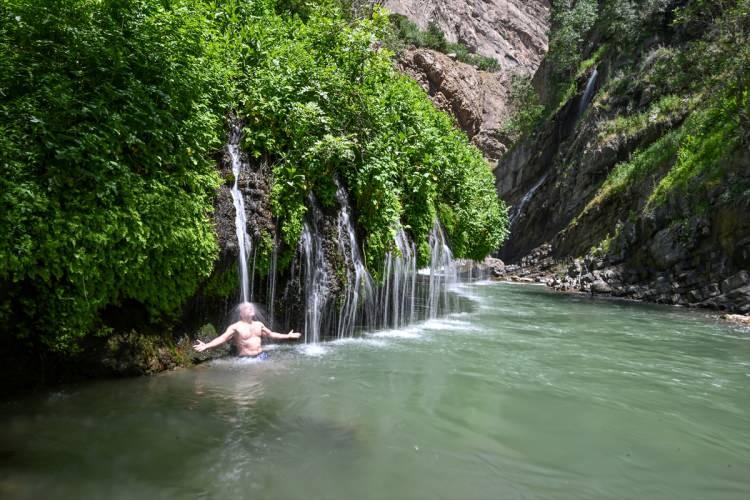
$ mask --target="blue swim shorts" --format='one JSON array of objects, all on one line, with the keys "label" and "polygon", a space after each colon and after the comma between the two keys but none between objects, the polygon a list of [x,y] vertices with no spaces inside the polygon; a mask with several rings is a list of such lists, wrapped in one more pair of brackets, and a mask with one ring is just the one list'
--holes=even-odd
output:
[{"label": "blue swim shorts", "polygon": [[269,359],[269,356],[267,352],[263,351],[257,355],[253,356],[248,355],[238,356],[241,358],[251,359],[255,359],[260,361],[264,361]]}]

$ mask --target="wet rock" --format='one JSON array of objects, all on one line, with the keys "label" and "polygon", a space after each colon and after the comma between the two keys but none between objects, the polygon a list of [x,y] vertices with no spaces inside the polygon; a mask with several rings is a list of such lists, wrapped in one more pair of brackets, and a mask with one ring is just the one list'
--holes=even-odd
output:
[{"label": "wet rock", "polygon": [[653,238],[649,247],[649,251],[654,262],[662,269],[666,269],[687,257],[687,249],[676,238],[675,232],[673,228],[667,228],[658,232]]},{"label": "wet rock", "polygon": [[[224,344],[202,352],[197,352],[190,347],[191,358],[193,363],[200,363],[227,356],[231,354],[231,346],[228,344]],[[201,327],[195,336],[195,341],[199,340],[203,342],[209,342],[215,338],[218,334],[213,324],[206,324]]]},{"label": "wet rock", "polygon": [[612,291],[612,289],[607,282],[601,279],[598,279],[592,283],[590,289],[592,293],[601,294],[610,294]]},{"label": "wet rock", "polygon": [[497,258],[487,257],[482,263],[489,269],[493,276],[498,277],[505,275],[506,271],[505,265],[503,261]]},{"label": "wet rock", "polygon": [[750,283],[750,275],[747,271],[743,270],[728,278],[721,282],[721,292],[725,294],[731,291],[741,287]]}]

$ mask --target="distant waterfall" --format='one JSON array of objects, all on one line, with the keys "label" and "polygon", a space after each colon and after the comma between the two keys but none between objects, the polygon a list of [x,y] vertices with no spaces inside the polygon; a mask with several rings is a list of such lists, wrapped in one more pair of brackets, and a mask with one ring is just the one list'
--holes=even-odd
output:
[{"label": "distant waterfall", "polygon": [[545,174],[527,191],[518,204],[513,210],[509,217],[509,222],[511,226],[523,215],[523,210],[527,204],[531,201],[536,192],[546,180],[548,174]]},{"label": "distant waterfall", "polygon": [[577,117],[581,116],[592,101],[598,76],[598,70],[595,68],[592,72],[588,80],[583,94],[579,103]]},{"label": "distant waterfall", "polygon": [[248,265],[248,252],[251,247],[251,241],[247,231],[247,224],[244,200],[242,192],[239,189],[239,181],[242,170],[242,164],[239,146],[242,136],[242,130],[241,125],[238,121],[234,121],[231,126],[227,151],[231,160],[231,164],[234,180],[231,190],[231,194],[235,210],[235,228],[239,251],[240,285],[241,301],[245,302],[250,300],[249,288]]}]

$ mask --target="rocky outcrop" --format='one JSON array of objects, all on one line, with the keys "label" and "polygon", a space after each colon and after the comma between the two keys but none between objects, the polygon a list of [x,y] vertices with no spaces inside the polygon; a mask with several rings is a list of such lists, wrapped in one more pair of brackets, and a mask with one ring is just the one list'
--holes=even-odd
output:
[{"label": "rocky outcrop", "polygon": [[499,159],[507,150],[508,138],[501,128],[511,113],[508,107],[510,78],[506,72],[490,72],[480,71],[468,64],[456,61],[444,54],[428,49],[412,49],[404,52],[399,59],[399,66],[402,71],[415,79],[428,93],[436,105],[454,116],[458,124],[491,161]]},{"label": "rocky outcrop", "polygon": [[424,29],[431,22],[436,23],[445,34],[448,41],[462,43],[475,53],[497,59],[504,68],[522,67],[532,71],[537,68],[547,50],[547,37],[550,2],[546,0],[463,0],[457,1],[435,0],[387,0],[383,3],[389,10],[406,16]]},{"label": "rocky outcrop", "polygon": [[[610,45],[597,52],[602,46],[601,34],[591,33],[588,69],[581,69],[574,83],[573,97],[561,104],[553,114],[502,158],[495,170],[497,191],[510,207],[511,235],[508,242],[498,253],[510,269],[549,282],[554,288],[663,303],[708,308],[746,314],[750,312],[750,222],[746,215],[750,207],[750,155],[740,147],[723,155],[711,172],[699,168],[712,165],[710,159],[701,159],[695,174],[683,176],[680,184],[670,183],[670,173],[678,162],[675,142],[696,106],[685,89],[670,89],[671,95],[653,85],[651,69],[662,54],[672,57],[686,41],[666,23],[654,35],[643,39],[637,50],[624,52]],[[550,249],[545,269],[523,264],[542,247]],[[535,83],[553,88],[555,83],[547,81],[543,63]],[[632,163],[638,152],[654,153],[637,164]],[[629,168],[621,178],[614,174],[617,166]],[[671,99],[668,111],[659,103]]]},{"label": "rocky outcrop", "polygon": [[[607,242],[607,248],[595,248],[582,259],[577,259],[567,272],[556,279],[552,286],[561,289],[573,289],[655,302],[708,308],[745,314],[750,313],[750,223],[745,214],[750,210],[750,197],[739,203],[722,201],[718,191],[715,199],[708,199],[714,209],[707,215],[688,215],[681,211],[677,200],[664,206],[650,217],[643,217],[623,223],[613,238]],[[556,239],[559,248],[566,248],[565,233]],[[606,283],[610,289],[605,290],[592,286],[599,281]],[[734,161],[743,162],[750,161],[748,157]]]},{"label": "rocky outcrop", "polygon": [[398,63],[402,71],[414,78],[430,95],[437,106],[453,115],[460,127],[493,164],[507,151],[511,140],[502,129],[513,111],[509,107],[511,77],[514,73],[531,74],[535,72],[546,52],[550,3],[545,0],[533,0],[529,2],[510,0],[482,2],[471,0],[456,2],[429,0],[392,0],[385,3],[386,7],[397,13],[405,15],[424,29],[431,22],[437,23],[450,42],[460,42],[474,52],[498,60],[502,69],[495,72],[481,71],[471,65],[460,62],[449,56],[429,49],[408,49],[400,55]]}]

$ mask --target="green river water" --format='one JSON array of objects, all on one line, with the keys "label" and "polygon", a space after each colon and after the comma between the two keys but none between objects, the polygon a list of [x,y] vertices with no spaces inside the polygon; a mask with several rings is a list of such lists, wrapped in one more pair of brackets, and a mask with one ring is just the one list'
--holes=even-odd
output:
[{"label": "green river water", "polygon": [[699,312],[557,294],[537,286],[479,283],[462,287],[471,298],[465,311],[400,330],[379,332],[356,339],[311,346],[278,346],[267,362],[223,360],[154,377],[90,383],[0,404],[0,497],[4,499],[458,499],[750,499],[750,333]]}]

